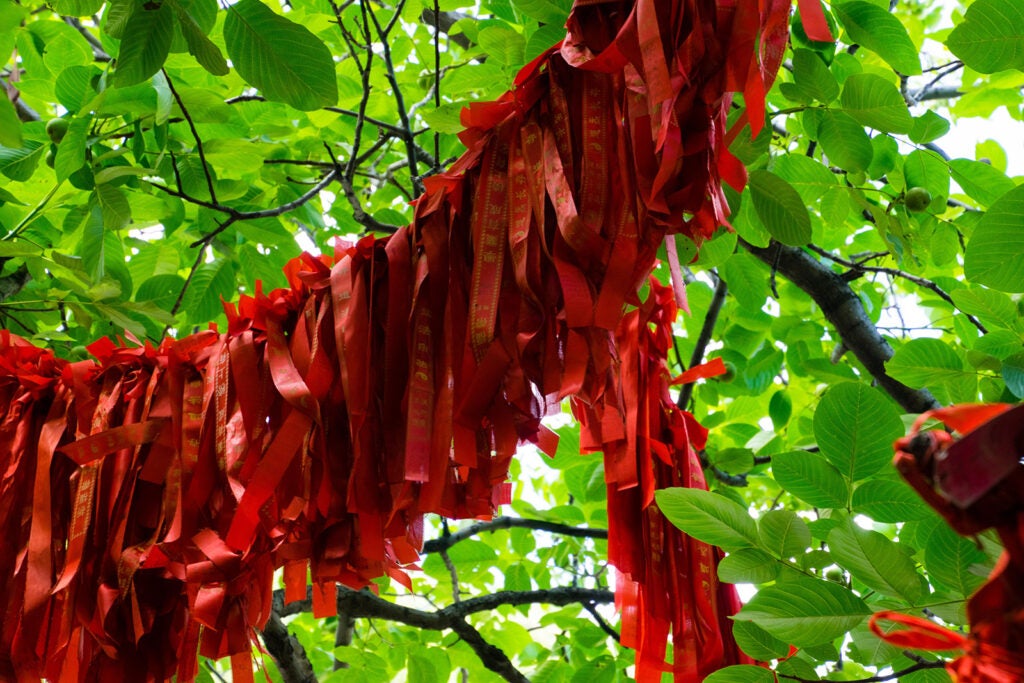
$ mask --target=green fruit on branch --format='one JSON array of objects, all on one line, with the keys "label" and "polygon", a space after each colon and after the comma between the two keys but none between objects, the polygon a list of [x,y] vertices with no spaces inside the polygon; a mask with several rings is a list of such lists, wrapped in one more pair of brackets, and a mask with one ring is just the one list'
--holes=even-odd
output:
[{"label": "green fruit on branch", "polygon": [[45,159],[45,164],[51,168],[54,168],[57,150],[55,145],[51,144],[46,154]]},{"label": "green fruit on branch", "polygon": [[920,212],[926,210],[932,200],[932,196],[928,190],[922,187],[912,187],[905,193],[904,202],[907,209],[912,212]]},{"label": "green fruit on branch", "polygon": [[728,361],[724,361],[725,371],[723,374],[718,376],[718,381],[727,383],[731,382],[735,379],[737,372],[737,368],[735,364]]},{"label": "green fruit on branch", "polygon": [[59,118],[55,118],[48,121],[46,125],[46,132],[53,143],[58,144],[62,141],[66,134],[69,126],[69,122],[67,119]]}]

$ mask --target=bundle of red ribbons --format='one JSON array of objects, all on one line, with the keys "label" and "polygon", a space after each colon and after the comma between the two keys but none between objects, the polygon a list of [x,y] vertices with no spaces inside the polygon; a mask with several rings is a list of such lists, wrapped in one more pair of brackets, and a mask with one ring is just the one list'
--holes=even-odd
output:
[{"label": "bundle of red ribbons", "polygon": [[[899,647],[929,650],[963,650],[963,654],[945,666],[959,683],[1018,683],[1024,679],[1024,460],[1024,404],[964,404],[937,409],[920,415],[908,437],[896,441],[895,465],[920,496],[962,535],[972,535],[994,528],[1005,550],[985,584],[977,589],[966,604],[970,631],[967,636],[946,629],[920,617],[894,612],[879,612],[872,617],[871,628],[880,637]],[[944,430],[919,431],[929,418],[941,421],[946,428],[959,433],[959,439]],[[904,627],[896,630],[881,628],[886,621]]]},{"label": "bundle of red ribbons", "polygon": [[[333,614],[335,581],[358,588],[385,574],[407,582],[402,568],[417,562],[425,513],[480,519],[508,500],[507,464],[522,441],[552,452],[556,438],[540,422],[568,396],[583,427],[583,449],[604,453],[609,494],[610,558],[621,573],[617,586],[625,643],[638,649],[637,678],[656,681],[666,669],[688,682],[740,659],[725,618],[737,607],[731,588],[717,583],[715,550],[685,537],[651,505],[656,487],[705,485],[692,447],[703,445],[705,431],[671,402],[665,361],[677,305],[671,290],[652,283],[645,303],[638,298],[664,236],[684,232],[698,242],[726,220],[720,177],[741,187],[744,167],[725,150],[729,91],[742,91],[755,134],[763,121],[763,95],[778,67],[787,34],[788,0],[641,0],[637,3],[578,0],[564,41],[523,69],[505,97],[464,111],[466,154],[447,172],[428,178],[412,224],[387,239],[366,238],[327,257],[302,256],[286,269],[291,288],[256,294],[229,306],[227,333],[212,330],[155,346],[97,342],[89,348],[97,361],[67,363],[5,332],[0,333],[0,602],[0,678],[12,679],[193,681],[197,651],[208,657],[231,656],[236,682],[251,679],[251,639],[268,618],[274,571],[282,566],[287,600],[302,598],[311,580],[316,615]],[[674,665],[663,662],[669,630],[674,631]]]}]

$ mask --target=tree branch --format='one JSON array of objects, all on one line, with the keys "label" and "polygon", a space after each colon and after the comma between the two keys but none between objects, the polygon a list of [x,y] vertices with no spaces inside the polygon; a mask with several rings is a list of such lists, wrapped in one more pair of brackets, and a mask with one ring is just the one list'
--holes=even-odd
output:
[{"label": "tree branch", "polygon": [[538,520],[502,516],[486,522],[478,522],[445,536],[425,542],[423,548],[423,554],[436,553],[449,549],[457,543],[482,533],[495,531],[499,529],[522,528],[545,531],[570,537],[607,539],[609,533],[605,529],[578,527]]},{"label": "tree branch", "polygon": [[913,389],[886,374],[885,364],[893,355],[892,348],[879,333],[866,313],[862,302],[843,278],[826,267],[802,249],[781,245],[763,248],[752,245],[741,238],[739,242],[749,252],[769,265],[775,264],[779,272],[811,297],[822,311],[826,319],[833,325],[843,341],[882,388],[908,412],[919,413],[939,406],[938,401],[925,389]]},{"label": "tree branch", "polygon": [[[915,664],[899,671],[895,671],[891,674],[879,675],[857,679],[846,679],[848,683],[881,683],[893,680],[899,680],[908,675],[917,671],[942,668],[946,667],[946,662],[941,660],[930,662],[923,662]],[[797,681],[800,683],[812,683],[812,681],[794,675],[784,674],[776,672],[777,677]]]},{"label": "tree branch", "polygon": [[[706,348],[712,337],[715,325],[728,292],[728,287],[724,280],[716,275],[716,286],[701,330],[696,341],[695,347],[690,360],[689,369],[699,365],[703,360]],[[694,383],[683,384],[676,404],[680,409],[685,410],[692,395]]]},{"label": "tree branch", "polygon": [[[861,262],[856,262],[845,259],[813,244],[807,244],[808,248],[820,255],[849,268],[856,273],[871,272],[885,274],[894,278],[898,277],[930,290],[942,299],[959,310],[951,296],[936,283],[925,278],[919,277],[898,269],[881,266],[869,266]],[[961,311],[976,328],[984,334],[988,332],[984,325],[974,316],[968,313]]]},{"label": "tree branch", "polygon": [[289,633],[285,625],[276,611],[272,611],[270,618],[261,633],[265,645],[277,664],[278,668],[285,683],[316,683],[317,680],[313,672],[312,666],[304,649],[295,636]]}]

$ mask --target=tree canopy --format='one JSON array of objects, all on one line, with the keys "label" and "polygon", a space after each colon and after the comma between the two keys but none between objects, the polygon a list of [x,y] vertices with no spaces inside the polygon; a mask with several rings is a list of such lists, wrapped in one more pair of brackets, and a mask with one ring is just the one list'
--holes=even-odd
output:
[{"label": "tree canopy", "polygon": [[[1024,122],[1024,11],[1016,0],[982,0],[949,9],[924,0],[835,0],[824,9],[834,41],[812,41],[795,14],[781,72],[767,98],[766,125],[755,138],[745,126],[729,144],[750,175],[742,193],[726,188],[732,223],[698,246],[683,235],[673,238],[691,313],[678,318],[670,361],[676,374],[709,358],[722,358],[727,374],[682,388],[674,397],[711,431],[703,461],[713,490],[670,489],[657,494],[660,508],[680,529],[729,553],[718,569],[722,580],[756,587],[734,621],[734,634],[744,652],[772,668],[737,667],[714,674],[715,681],[831,680],[947,681],[937,654],[912,654],[878,640],[867,628],[867,615],[886,608],[964,625],[964,600],[983,582],[1001,549],[995,536],[962,539],[917,497],[891,466],[893,440],[905,434],[913,415],[941,404],[1024,399],[1024,189],[1012,173],[1021,142],[996,129],[968,157],[953,158],[945,149],[963,120],[1000,114]],[[495,98],[509,88],[519,69],[563,37],[569,0],[409,0],[393,2],[163,0],[159,3],[124,0],[1,1],[0,77],[8,95],[0,103],[0,326],[75,361],[87,357],[86,345],[103,336],[156,340],[227,322],[221,301],[287,284],[281,269],[304,249],[331,251],[335,240],[391,232],[408,221],[424,180],[461,153],[459,111],[470,102]],[[579,427],[566,414],[554,459],[527,452],[513,464],[513,502],[504,516],[489,522],[434,520],[411,591],[383,578],[379,595],[342,590],[337,617],[314,621],[305,602],[277,605],[263,636],[272,680],[389,680],[403,673],[409,681],[492,680],[486,647],[496,648],[532,681],[611,681],[628,678],[633,653],[619,646],[607,561],[605,488],[600,458],[579,455]],[[671,248],[655,275],[669,285]],[[220,680],[220,664],[208,662],[205,680]],[[739,97],[730,120],[751,115]],[[472,621],[476,636],[458,627]]]}]

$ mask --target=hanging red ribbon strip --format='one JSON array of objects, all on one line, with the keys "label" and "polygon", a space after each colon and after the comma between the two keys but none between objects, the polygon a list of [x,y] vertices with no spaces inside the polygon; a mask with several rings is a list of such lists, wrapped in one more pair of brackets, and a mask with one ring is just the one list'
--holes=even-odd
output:
[{"label": "hanging red ribbon strip", "polygon": [[[1024,463],[1024,405],[992,404],[963,404],[925,412],[915,421],[910,435],[897,441],[894,465],[921,496],[961,534],[970,535],[994,527],[1005,549],[989,578],[967,601],[967,614],[970,630],[968,637],[947,630],[921,618],[890,612],[874,614],[870,625],[875,634],[896,646],[929,650],[957,649],[965,652],[946,667],[960,683],[1014,683],[1024,680]],[[959,432],[959,439],[944,431],[919,432],[928,419],[940,420],[947,428]],[[888,633],[878,625],[885,620],[908,628]]]},{"label": "hanging red ribbon strip", "polygon": [[[637,299],[665,236],[683,232],[699,243],[726,219],[720,176],[742,183],[742,169],[724,149],[730,90],[743,92],[754,132],[763,125],[763,95],[778,67],[786,38],[788,0],[579,1],[568,20],[568,37],[522,70],[513,90],[494,103],[473,104],[464,113],[466,154],[447,171],[427,179],[412,224],[386,239],[365,238],[321,259],[304,254],[285,269],[291,286],[228,304],[228,330],[128,348],[104,340],[90,347],[98,362],[66,363],[6,332],[0,332],[0,602],[0,679],[193,681],[197,654],[230,658],[239,680],[251,680],[250,641],[270,615],[273,571],[283,566],[288,599],[304,595],[307,579],[313,582],[315,614],[331,614],[335,581],[358,588],[385,574],[407,582],[403,570],[419,560],[425,512],[482,519],[508,500],[508,462],[524,440],[553,451],[554,437],[539,421],[571,395],[585,451],[603,451],[608,485],[611,560],[617,568],[624,642],[638,650],[637,678],[655,682],[666,669],[688,682],[741,659],[726,618],[738,607],[734,591],[716,580],[717,550],[680,534],[653,505],[654,490],[667,486],[706,486],[693,448],[703,448],[706,432],[670,400],[666,360],[677,303],[672,291],[652,281],[647,301]],[[663,663],[669,631],[674,634],[674,666]],[[685,382],[716,372],[712,366],[683,375]]]}]

